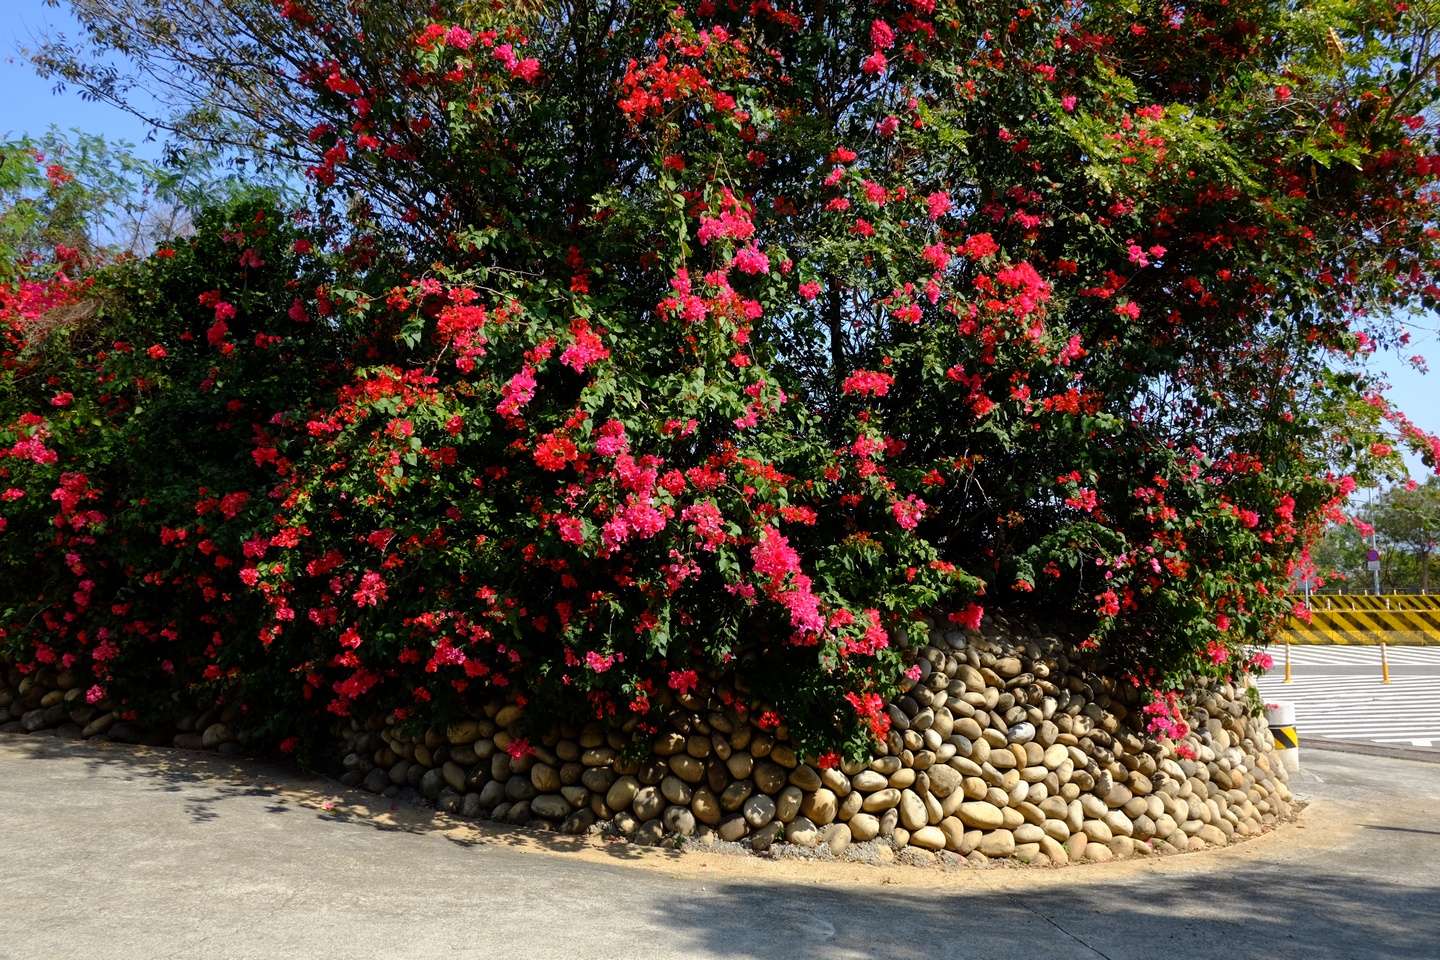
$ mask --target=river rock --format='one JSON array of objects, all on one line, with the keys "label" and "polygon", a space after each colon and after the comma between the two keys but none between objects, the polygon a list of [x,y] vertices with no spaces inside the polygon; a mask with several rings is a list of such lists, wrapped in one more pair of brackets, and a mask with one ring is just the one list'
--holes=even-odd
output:
[{"label": "river rock", "polygon": [[805,816],[796,816],[787,824],[785,835],[787,841],[796,845],[807,848],[815,846],[819,842],[820,832],[814,823]]},{"label": "river rock", "polygon": [[985,833],[982,837],[978,847],[978,851],[988,857],[997,858],[1011,856],[1015,851],[1016,844],[1013,832],[1003,829],[997,829]]},{"label": "river rock", "polygon": [[738,810],[754,791],[754,784],[748,780],[738,780],[733,782],[719,794],[719,804],[725,811],[730,812]]},{"label": "river rock", "polygon": [[724,815],[719,798],[707,787],[702,787],[694,791],[691,802],[691,809],[699,822],[713,827],[719,825]]},{"label": "river rock", "polygon": [[937,797],[942,798],[948,797],[956,790],[961,788],[963,776],[947,764],[932,765],[927,772],[929,780],[929,791]]},{"label": "river rock", "polygon": [[465,744],[470,744],[482,737],[482,728],[479,720],[467,719],[450,724],[446,730],[446,738],[449,743],[454,745]]},{"label": "river rock", "polygon": [[651,743],[651,752],[657,755],[667,757],[684,751],[686,744],[686,739],[685,735],[676,731],[666,731],[657,735]]},{"label": "river rock", "polygon": [[505,784],[499,781],[491,780],[486,783],[479,793],[482,808],[493,810],[506,801],[505,794]]},{"label": "river rock", "polygon": [[559,828],[559,832],[570,835],[578,835],[588,832],[597,821],[596,813],[589,809],[581,809],[574,812],[562,822]]},{"label": "river rock", "polygon": [[605,804],[613,810],[620,811],[630,806],[641,788],[641,783],[633,776],[628,775],[618,778],[605,795]]},{"label": "river rock", "polygon": [[1032,823],[1026,822],[1016,827],[1013,831],[1017,844],[1032,843],[1039,843],[1042,837],[1046,835],[1041,827]]},{"label": "river rock", "polygon": [[583,769],[580,781],[587,789],[605,796],[618,778],[614,771],[607,768],[592,767]]},{"label": "river rock", "polygon": [[732,814],[721,821],[716,830],[721,839],[730,842],[738,841],[748,833],[750,827],[747,820],[742,814]]},{"label": "river rock", "polygon": [[657,818],[653,818],[642,823],[633,836],[633,843],[644,846],[655,846],[660,844],[666,834],[663,822]]},{"label": "river rock", "polygon": [[86,739],[105,733],[116,722],[117,714],[112,711],[101,715],[91,720],[82,730],[81,736]]},{"label": "river rock", "polygon": [[901,797],[901,791],[888,787],[865,796],[862,806],[863,810],[873,813],[885,811],[895,807],[899,804]]},{"label": "river rock", "polygon": [[854,790],[864,793],[870,793],[884,789],[889,786],[888,777],[876,771],[867,769],[855,774],[851,779],[851,783]]},{"label": "river rock", "polygon": [[658,818],[666,805],[665,798],[654,785],[641,786],[630,805],[637,817],[643,822]]},{"label": "river rock", "polygon": [[903,789],[911,787],[916,783],[918,775],[917,768],[906,766],[897,771],[888,778],[888,785],[897,789]]},{"label": "river rock", "polygon": [[945,832],[938,826],[925,825],[915,830],[910,835],[910,844],[928,850],[935,851],[944,850],[948,842]]},{"label": "river rock", "polygon": [[553,820],[561,820],[569,816],[575,810],[564,797],[558,794],[549,793],[538,795],[530,801],[532,813],[538,817]]},{"label": "river rock", "polygon": [[812,767],[802,763],[789,772],[788,782],[802,790],[808,792],[822,788],[823,782],[818,772]]},{"label": "river rock", "polygon": [[751,774],[754,768],[754,757],[746,751],[737,751],[732,753],[725,762],[728,771],[733,778],[737,780],[747,779]]},{"label": "river rock", "polygon": [[1101,819],[1111,831],[1113,836],[1131,837],[1134,833],[1134,824],[1121,810],[1111,810]]},{"label": "river rock", "polygon": [[[514,775],[504,782],[505,797],[511,802],[528,801],[534,798],[539,793],[524,775]],[[439,775],[440,771],[428,771],[425,776],[434,773]]]},{"label": "river rock", "polygon": [[691,801],[693,794],[693,789],[681,779],[672,775],[668,775],[661,781],[660,790],[672,804],[683,805],[688,805]]},{"label": "river rock", "polygon": [[1036,734],[1036,729],[1033,723],[1021,722],[1011,726],[1006,734],[1006,741],[1011,744],[1026,744],[1033,740]]},{"label": "river rock", "polygon": [[587,749],[582,753],[580,762],[586,766],[610,766],[618,757],[618,752],[614,749],[607,746]]},{"label": "river rock", "polygon": [[858,842],[865,842],[873,839],[879,834],[880,824],[878,817],[868,813],[857,813],[846,822],[854,840]]},{"label": "river rock", "polygon": [[745,821],[753,828],[759,828],[772,821],[776,813],[776,806],[775,801],[765,794],[756,794],[747,799],[743,805],[742,809]]},{"label": "river rock", "polygon": [[838,768],[833,767],[820,770],[821,779],[824,787],[830,790],[839,798],[847,796],[852,792],[851,779]]},{"label": "river rock", "polygon": [[1211,824],[1202,824],[1195,833],[1194,836],[1208,844],[1215,846],[1223,846],[1227,844],[1228,839],[1224,833],[1217,827]]},{"label": "river rock", "polygon": [[801,812],[815,824],[822,826],[832,823],[838,814],[838,800],[834,792],[827,788],[823,787],[804,797],[801,804]]},{"label": "river rock", "polygon": [[776,810],[775,815],[776,819],[783,823],[788,823],[799,813],[804,794],[799,788],[793,785],[786,785],[775,799]]},{"label": "river rock", "polygon": [[541,793],[557,791],[561,784],[559,773],[554,767],[544,763],[537,763],[530,769],[529,774],[532,785]]},{"label": "river rock", "polygon": [[777,764],[768,762],[763,762],[755,766],[752,777],[756,786],[762,793],[769,794],[778,793],[786,783],[787,773],[785,769]]},{"label": "river rock", "polygon": [[425,799],[433,801],[447,785],[442,771],[437,769],[430,769],[421,777],[419,788],[421,794]]},{"label": "river rock", "polygon": [[694,757],[687,753],[677,753],[669,758],[669,766],[676,776],[690,784],[700,784],[705,778],[705,764],[699,759]]},{"label": "river rock", "polygon": [[697,823],[694,815],[688,807],[677,805],[673,805],[665,809],[662,819],[667,833],[690,837],[695,833]]},{"label": "river rock", "polygon": [[939,828],[945,836],[945,847],[950,850],[958,852],[964,840],[966,831],[965,825],[955,816],[947,816],[940,821]]},{"label": "river rock", "polygon": [[958,813],[960,820],[968,826],[984,830],[994,830],[1002,826],[1004,822],[1004,818],[1001,808],[991,803],[983,801],[969,801],[961,804]]},{"label": "river rock", "polygon": [[928,812],[926,806],[919,796],[914,791],[907,789],[901,792],[898,805],[900,820],[905,827],[913,833],[928,823]]},{"label": "river rock", "polygon": [[203,744],[206,749],[213,749],[223,742],[234,739],[234,734],[230,727],[223,723],[213,723],[203,731]]}]

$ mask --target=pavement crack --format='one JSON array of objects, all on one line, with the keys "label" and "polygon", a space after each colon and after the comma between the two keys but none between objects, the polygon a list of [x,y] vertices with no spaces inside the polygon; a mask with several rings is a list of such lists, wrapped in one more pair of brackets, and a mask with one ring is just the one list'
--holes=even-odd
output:
[{"label": "pavement crack", "polygon": [[1067,930],[1048,916],[1035,909],[1026,900],[1019,900],[1020,905],[1037,917],[1043,920],[1060,932],[1104,960],[1112,960],[1109,956],[1076,935]]}]

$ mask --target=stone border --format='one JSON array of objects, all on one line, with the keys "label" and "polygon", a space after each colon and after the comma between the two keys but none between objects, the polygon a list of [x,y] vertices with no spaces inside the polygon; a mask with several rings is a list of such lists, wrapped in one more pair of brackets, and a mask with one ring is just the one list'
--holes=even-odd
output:
[{"label": "stone border", "polygon": [[[348,721],[335,729],[344,784],[455,814],[571,834],[597,832],[642,845],[694,843],[792,856],[830,856],[870,862],[898,859],[914,863],[1015,861],[1040,865],[1117,859],[1222,846],[1267,831],[1297,810],[1263,716],[1252,716],[1248,692],[1225,683],[1199,687],[1189,702],[1190,736],[1175,744],[1145,734],[1137,711],[1138,691],[1090,671],[1073,642],[993,617],[976,631],[934,630],[912,653],[920,676],[887,707],[892,729],[870,760],[822,768],[793,749],[784,726],[763,728],[755,721],[765,710],[727,685],[703,684],[685,696],[665,691],[665,726],[640,758],[630,757],[633,727],[559,724],[537,735],[514,700],[499,700],[445,728],[404,731],[391,716]],[[0,689],[0,714],[14,717],[0,731],[54,730],[62,735],[243,754],[247,747],[238,709],[215,707],[185,715],[174,727],[145,730],[84,701],[74,676],[48,670],[20,679],[14,671]]]}]

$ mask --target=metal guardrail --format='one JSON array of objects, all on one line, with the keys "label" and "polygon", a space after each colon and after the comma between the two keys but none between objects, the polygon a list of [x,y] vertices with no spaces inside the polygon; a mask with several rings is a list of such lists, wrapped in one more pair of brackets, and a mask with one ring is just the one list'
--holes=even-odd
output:
[{"label": "metal guardrail", "polygon": [[[1323,592],[1313,592],[1312,596],[1357,596],[1366,595],[1373,596],[1377,594],[1370,586],[1358,587],[1328,585]],[[1429,595],[1440,596],[1440,591],[1425,590],[1418,586],[1406,586],[1404,587],[1385,587],[1380,590],[1379,595],[1385,596],[1396,595],[1415,595],[1424,596]]]},{"label": "metal guardrail", "polygon": [[1310,596],[1310,622],[1292,616],[1278,639],[1282,642],[1306,644],[1378,645],[1384,643],[1395,645],[1440,645],[1440,596],[1429,594],[1319,594]]}]

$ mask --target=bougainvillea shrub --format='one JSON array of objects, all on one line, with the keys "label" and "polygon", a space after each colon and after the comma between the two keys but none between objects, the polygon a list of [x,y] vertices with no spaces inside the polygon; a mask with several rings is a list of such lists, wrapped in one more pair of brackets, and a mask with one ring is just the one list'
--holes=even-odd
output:
[{"label": "bougainvillea shrub", "polygon": [[[35,292],[8,292],[5,563],[44,574],[12,579],[1,605],[10,653],[27,668],[57,659],[93,673],[95,695],[136,703],[168,682],[267,707],[276,735],[356,711],[436,719],[515,691],[541,715],[608,716],[649,729],[675,695],[724,675],[809,748],[859,751],[887,725],[881,703],[904,682],[903,636],[922,612],[963,629],[996,605],[1039,609],[1077,624],[1119,675],[1154,692],[1153,728],[1162,734],[1188,678],[1250,670],[1246,647],[1288,614],[1294,565],[1356,484],[1396,468],[1400,442],[1436,456],[1437,444],[1387,404],[1362,365],[1376,347],[1404,349],[1403,310],[1434,305],[1435,56],[1424,11],[1360,2],[1297,10],[1283,3],[959,5],[944,3],[567,6],[396,5],[231,2],[248,37],[277,59],[268,77],[284,97],[255,104],[274,150],[303,157],[316,200],[303,222],[262,203],[212,213],[193,239],[101,274],[97,294],[48,285],[43,296],[94,299],[96,319],[30,338]],[[216,62],[208,80],[221,100],[240,89],[241,65]],[[118,25],[89,10],[101,42]],[[174,42],[217,52],[181,29]]]},{"label": "bougainvillea shrub", "polygon": [[170,694],[190,684],[222,680],[232,667],[224,642],[237,622],[252,623],[265,608],[235,582],[232,568],[253,528],[266,523],[266,476],[251,456],[256,419],[305,401],[327,374],[343,374],[333,336],[292,309],[304,273],[294,247],[307,241],[268,204],[258,203],[202,214],[195,237],[163,246],[146,264],[122,260],[101,271],[103,280],[78,283],[65,274],[35,277],[4,292],[6,407],[26,411],[4,423],[3,481],[6,639],[30,665],[81,670],[92,703],[107,698],[116,683],[138,710],[174,709]]}]

